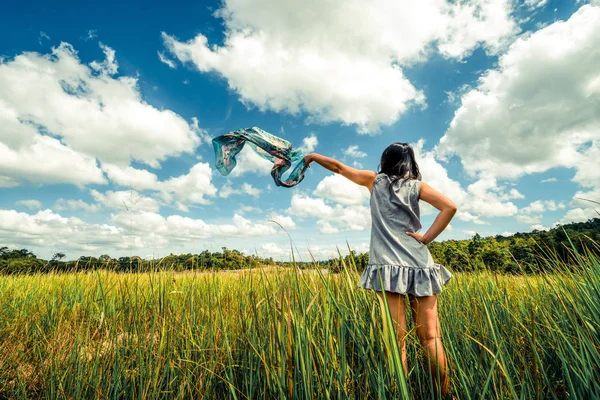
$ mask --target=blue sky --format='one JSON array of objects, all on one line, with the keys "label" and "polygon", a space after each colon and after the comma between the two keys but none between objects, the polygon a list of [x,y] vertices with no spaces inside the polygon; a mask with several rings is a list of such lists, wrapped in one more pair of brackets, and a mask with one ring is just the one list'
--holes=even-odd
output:
[{"label": "blue sky", "polygon": [[[425,181],[454,200],[460,211],[439,240],[550,228],[560,222],[582,221],[595,215],[593,204],[574,197],[600,201],[600,177],[596,167],[600,145],[600,5],[573,1],[530,0],[518,3],[505,0],[446,2],[333,1],[325,5],[315,1],[232,0],[223,2],[63,3],[59,8],[46,2],[4,5],[0,18],[0,227],[0,245],[31,248],[45,258],[60,250],[70,257],[105,254],[151,257],[225,246],[280,259],[289,259],[289,239],[270,219],[283,224],[306,260],[308,247],[316,258],[328,258],[348,243],[359,251],[367,251],[369,238],[368,193],[315,165],[301,184],[292,189],[274,187],[266,165],[248,153],[241,157],[236,173],[224,178],[216,171],[210,138],[243,127],[256,126],[289,140],[293,145],[333,157],[358,168],[376,170],[382,150],[396,140],[415,144]],[[427,228],[436,215],[424,205],[423,226]]]}]

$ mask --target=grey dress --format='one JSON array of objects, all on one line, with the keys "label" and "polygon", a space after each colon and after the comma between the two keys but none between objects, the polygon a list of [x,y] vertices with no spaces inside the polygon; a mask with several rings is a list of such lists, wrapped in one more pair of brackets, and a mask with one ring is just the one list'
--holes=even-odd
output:
[{"label": "grey dress", "polygon": [[400,179],[390,186],[391,180],[386,174],[378,174],[375,179],[370,199],[372,225],[368,265],[361,275],[359,287],[381,291],[383,287],[387,291],[418,296],[428,296],[442,292],[442,286],[448,283],[452,276],[451,272],[442,265],[435,263],[426,245],[409,236],[405,232],[417,232],[421,229],[419,203],[421,182],[417,180],[408,180]]}]

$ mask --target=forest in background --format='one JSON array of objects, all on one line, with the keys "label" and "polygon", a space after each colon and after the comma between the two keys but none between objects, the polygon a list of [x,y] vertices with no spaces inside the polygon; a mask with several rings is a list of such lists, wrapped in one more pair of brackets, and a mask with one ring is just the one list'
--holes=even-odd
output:
[{"label": "forest in background", "polygon": [[[547,231],[535,231],[507,236],[501,235],[482,237],[478,234],[467,240],[448,240],[441,242],[432,242],[428,246],[435,261],[446,266],[453,271],[472,271],[487,270],[512,274],[540,272],[547,263],[541,262],[543,258],[551,257],[566,263],[572,261],[575,250],[581,254],[600,254],[600,217],[583,222],[560,225]],[[358,254],[353,250],[346,256],[323,261],[299,262],[280,262],[254,255],[245,255],[237,250],[231,250],[223,247],[221,252],[213,252],[206,250],[198,254],[174,254],[155,260],[145,260],[137,256],[113,258],[107,253],[99,257],[83,256],[74,261],[61,261],[67,256],[59,251],[49,260],[40,259],[32,252],[27,249],[11,249],[0,246],[0,274],[7,274],[82,271],[101,269],[123,272],[139,272],[161,270],[198,270],[203,271],[253,268],[263,265],[296,266],[300,268],[318,267],[328,268],[333,272],[338,272],[345,266],[356,268],[360,273],[368,264],[368,253]]]}]

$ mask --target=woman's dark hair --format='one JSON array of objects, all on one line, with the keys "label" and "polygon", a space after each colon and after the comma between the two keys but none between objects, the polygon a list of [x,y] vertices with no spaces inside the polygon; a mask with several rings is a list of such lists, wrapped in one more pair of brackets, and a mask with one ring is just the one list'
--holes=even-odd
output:
[{"label": "woman's dark hair", "polygon": [[414,179],[421,180],[421,174],[417,163],[415,159],[414,151],[410,145],[406,143],[396,142],[387,147],[382,154],[378,173],[383,173],[387,175],[391,178],[393,183],[400,179]]}]

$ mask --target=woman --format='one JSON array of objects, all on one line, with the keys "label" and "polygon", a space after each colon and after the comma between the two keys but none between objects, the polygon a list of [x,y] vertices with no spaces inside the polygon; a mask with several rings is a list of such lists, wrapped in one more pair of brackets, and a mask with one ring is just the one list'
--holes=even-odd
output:
[{"label": "woman", "polygon": [[[421,181],[421,175],[412,149],[409,144],[397,142],[387,147],[383,153],[378,173],[351,168],[334,159],[313,153],[306,156],[305,161],[308,166],[313,161],[335,173],[340,174],[357,184],[367,187],[371,193],[370,202],[372,226],[368,265],[360,276],[361,287],[375,290],[378,296],[385,294],[393,320],[398,327],[397,337],[402,356],[404,371],[408,371],[405,340],[407,329],[405,313],[405,295],[408,295],[418,336],[428,355],[430,370],[437,386],[439,376],[442,395],[449,393],[448,367],[441,339],[437,305],[437,294],[442,291],[442,286],[448,283],[452,275],[445,267],[434,262],[426,245],[437,237],[447,226],[457,211],[456,205],[448,198]],[[417,233],[421,229],[419,205],[419,200],[425,201],[440,211],[430,228],[423,234]]]}]

